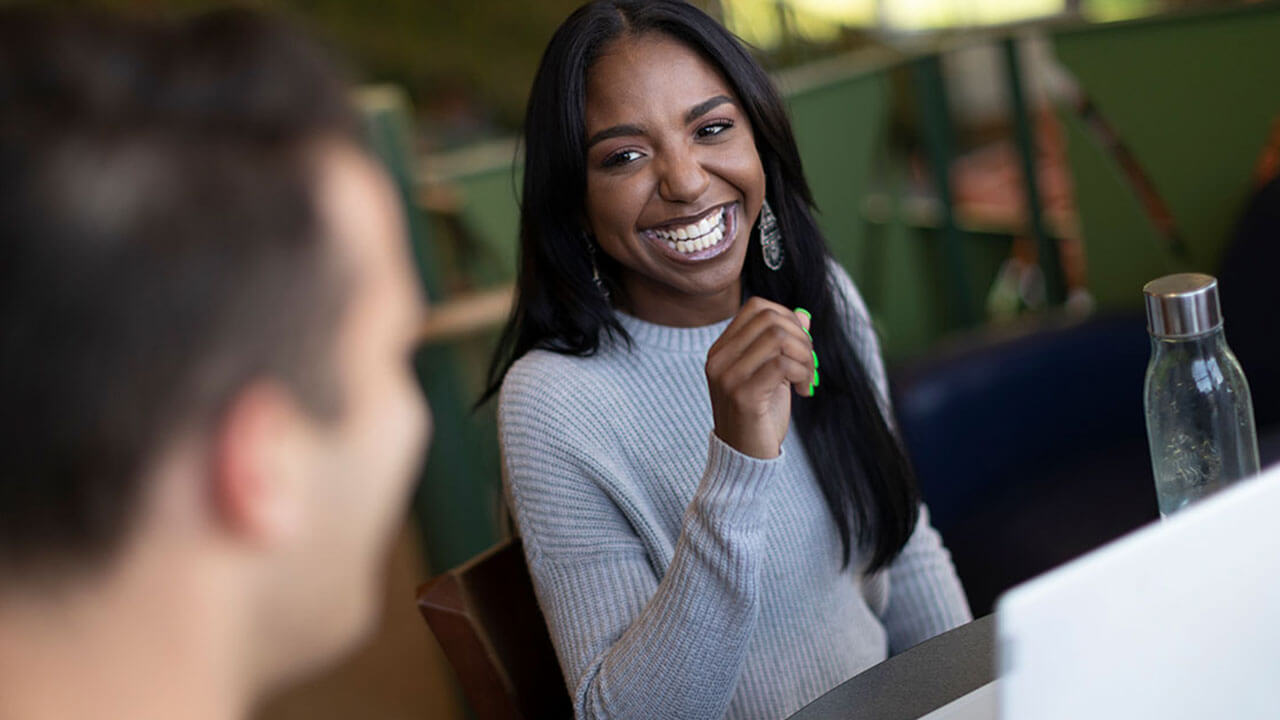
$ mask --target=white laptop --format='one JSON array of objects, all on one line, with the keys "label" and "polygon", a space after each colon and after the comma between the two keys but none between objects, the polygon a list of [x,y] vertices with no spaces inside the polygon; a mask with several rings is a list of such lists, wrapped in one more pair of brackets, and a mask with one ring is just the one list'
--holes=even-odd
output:
[{"label": "white laptop", "polygon": [[997,644],[1000,680],[984,689],[996,698],[1002,720],[1105,719],[1280,718],[1280,466],[1237,485],[1008,592],[997,605]]}]

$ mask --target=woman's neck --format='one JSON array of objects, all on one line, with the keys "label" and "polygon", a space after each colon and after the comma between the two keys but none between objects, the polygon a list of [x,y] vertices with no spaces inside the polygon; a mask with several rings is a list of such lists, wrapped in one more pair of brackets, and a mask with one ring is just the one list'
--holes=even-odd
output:
[{"label": "woman's neck", "polygon": [[646,278],[634,274],[623,279],[623,292],[615,300],[619,308],[636,318],[654,324],[672,327],[699,327],[713,324],[729,318],[737,313],[742,304],[742,282],[740,278],[734,280],[731,285],[710,295],[696,296],[675,294],[668,287],[657,288]]}]

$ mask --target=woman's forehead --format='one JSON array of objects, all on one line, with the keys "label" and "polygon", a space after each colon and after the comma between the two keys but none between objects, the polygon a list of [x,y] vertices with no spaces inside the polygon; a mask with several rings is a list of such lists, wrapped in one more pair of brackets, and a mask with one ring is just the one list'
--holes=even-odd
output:
[{"label": "woman's forehead", "polygon": [[617,122],[633,122],[643,115],[680,115],[711,97],[722,94],[737,99],[731,87],[716,68],[700,54],[682,42],[661,33],[649,33],[639,36],[625,36],[606,45],[587,74],[586,118],[588,131],[596,124],[607,125]]}]

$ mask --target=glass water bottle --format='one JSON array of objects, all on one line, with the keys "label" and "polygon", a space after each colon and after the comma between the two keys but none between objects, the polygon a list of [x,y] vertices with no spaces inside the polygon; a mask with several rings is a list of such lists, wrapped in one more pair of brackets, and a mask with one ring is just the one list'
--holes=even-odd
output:
[{"label": "glass water bottle", "polygon": [[1152,352],[1145,379],[1144,398],[1147,429],[1160,514],[1163,518],[1192,502],[1259,471],[1259,457],[1250,391],[1239,363],[1225,341],[1216,278],[1205,274],[1186,273],[1166,276],[1150,282],[1143,287]]}]

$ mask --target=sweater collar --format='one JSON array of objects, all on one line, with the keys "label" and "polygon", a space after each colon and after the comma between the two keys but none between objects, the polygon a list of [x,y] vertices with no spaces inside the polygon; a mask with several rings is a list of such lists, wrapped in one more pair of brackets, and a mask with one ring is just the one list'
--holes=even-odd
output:
[{"label": "sweater collar", "polygon": [[724,332],[732,318],[708,325],[696,327],[671,327],[648,322],[622,312],[614,310],[621,324],[637,345],[674,352],[699,353],[704,355],[718,337]]}]

